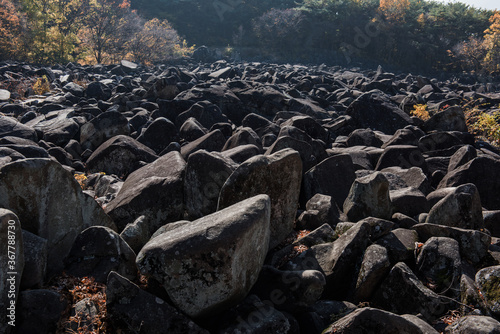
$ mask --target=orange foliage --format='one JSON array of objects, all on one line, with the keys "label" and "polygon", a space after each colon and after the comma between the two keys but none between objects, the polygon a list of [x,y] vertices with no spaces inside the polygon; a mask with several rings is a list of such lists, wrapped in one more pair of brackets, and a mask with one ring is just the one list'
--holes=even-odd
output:
[{"label": "orange foliage", "polygon": [[10,57],[14,55],[20,44],[19,39],[19,32],[21,28],[21,16],[18,12],[16,8],[10,0],[0,0],[0,58],[5,57]]},{"label": "orange foliage", "polygon": [[379,9],[388,21],[395,23],[400,22],[398,23],[404,22],[407,11],[410,6],[410,0],[381,0],[380,2]]}]

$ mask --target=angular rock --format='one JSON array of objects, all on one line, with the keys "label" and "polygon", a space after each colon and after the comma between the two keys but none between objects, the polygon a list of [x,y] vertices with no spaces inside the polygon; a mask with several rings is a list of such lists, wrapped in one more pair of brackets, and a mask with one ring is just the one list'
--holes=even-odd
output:
[{"label": "angular rock", "polygon": [[478,189],[481,199],[481,204],[486,208],[490,210],[500,210],[500,196],[494,196],[494,194],[500,193],[500,178],[497,177],[500,175],[500,160],[486,156],[482,156],[474,159],[448,173],[439,184],[438,188],[455,187],[462,184],[473,183]]},{"label": "angular rock", "polygon": [[151,233],[149,227],[149,222],[146,216],[140,216],[133,222],[126,225],[126,226],[120,234],[120,236],[130,247],[137,254],[142,248],[149,240],[151,236]]},{"label": "angular rock", "polygon": [[479,230],[484,229],[484,223],[482,214],[481,199],[480,201],[478,190],[474,184],[466,184],[458,187],[442,199],[432,207],[426,220],[426,223],[432,224],[443,225],[467,229],[474,229]]},{"label": "angular rock", "polygon": [[41,138],[47,142],[51,142],[59,146],[63,147],[72,139],[77,135],[80,128],[79,124],[74,120],[75,113],[73,109],[66,109],[50,112],[48,114],[39,116],[25,124],[26,125],[33,128],[41,134]]},{"label": "angular rock", "polygon": [[61,294],[55,291],[46,289],[38,289],[34,290],[29,290],[21,292],[19,297],[18,312],[18,318],[16,322],[16,331],[19,333],[34,333],[47,334],[57,332],[59,322],[68,305],[66,301]]},{"label": "angular rock", "polygon": [[342,154],[336,156],[330,157],[324,160],[306,172],[305,173],[303,179],[303,188],[301,192],[304,204],[316,194],[318,193],[331,196],[335,201],[338,207],[342,207],[349,193],[352,184],[356,178],[354,166],[352,160],[349,155]]},{"label": "angular rock", "polygon": [[201,328],[179,311],[160,298],[145,291],[124,277],[115,272],[111,272],[108,276],[106,294],[106,305],[108,317],[115,330],[119,329],[125,332],[144,332],[156,334],[164,333],[181,334],[187,333],[200,334],[208,334],[208,331]]},{"label": "angular rock", "polygon": [[180,128],[179,132],[179,136],[185,140],[189,142],[193,141],[199,138],[208,133],[208,130],[199,123],[194,117],[190,117],[184,122]]},{"label": "angular rock", "polygon": [[0,206],[8,208],[17,214],[22,222],[24,229],[47,240],[48,251],[47,274],[48,278],[58,273],[63,269],[63,262],[79,232],[91,226],[98,225],[114,228],[114,223],[104,212],[94,199],[83,193],[81,188],[72,175],[58,163],[48,159],[28,159],[16,161],[0,168]]},{"label": "angular rock", "polygon": [[474,230],[462,229],[454,227],[425,223],[415,225],[411,228],[418,232],[420,242],[425,242],[432,237],[447,237],[458,241],[462,258],[474,264],[478,264],[487,254],[489,246],[491,242],[491,237],[486,233]]},{"label": "angular rock", "polygon": [[430,208],[425,195],[421,191],[413,187],[409,187],[398,190],[394,190],[390,191],[390,200],[392,204],[394,212],[399,212],[412,217],[418,216],[421,213],[427,213]]},{"label": "angular rock", "polygon": [[133,222],[136,218],[142,215],[148,216],[151,224],[150,229],[153,231],[166,223],[178,220],[182,215],[184,207],[183,202],[183,183],[186,163],[179,152],[170,152],[151,163],[135,171],[128,176],[115,199],[108,204],[105,210],[115,222],[120,232],[129,223]]},{"label": "angular rock", "polygon": [[348,136],[347,141],[347,145],[351,147],[356,146],[367,146],[380,147],[384,144],[381,139],[377,137],[373,130],[369,129],[356,129]]},{"label": "angular rock", "polygon": [[152,277],[163,286],[173,303],[184,312],[193,317],[199,317],[219,312],[243,299],[257,280],[269,247],[271,203],[268,195],[258,195],[217,212],[181,226],[150,240],[137,256],[137,263],[141,273]]},{"label": "angular rock", "polygon": [[287,136],[277,138],[273,143],[267,150],[265,154],[268,155],[272,154],[286,148],[290,148],[296,150],[300,155],[302,162],[304,171],[307,171],[311,168],[315,166],[317,162],[317,158],[314,154],[312,146],[308,143],[304,141]]},{"label": "angular rock", "polygon": [[0,118],[0,138],[9,136],[22,138],[27,139],[33,141],[37,141],[37,136],[36,132],[33,128],[18,122],[17,120],[11,117],[4,116]]},{"label": "angular rock", "polygon": [[188,216],[192,219],[196,219],[216,211],[220,192],[224,184],[233,172],[238,167],[234,162],[220,154],[210,153],[204,150],[199,150],[189,156],[187,163],[184,185],[184,199]]},{"label": "angular rock", "polygon": [[135,253],[125,241],[115,232],[108,228],[99,226],[95,226],[84,230],[80,233],[76,239],[66,260],[66,272],[76,277],[93,277],[98,282],[105,283],[110,272],[115,271],[127,278],[131,279],[135,279],[137,272],[137,268],[135,264]]},{"label": "angular rock", "polygon": [[438,333],[429,325],[418,325],[407,319],[396,314],[374,308],[361,308],[352,312],[334,323],[322,333],[327,334],[340,333],[344,334],[351,333],[375,333],[398,334],[402,333],[409,334],[431,334]]},{"label": "angular rock", "polygon": [[391,267],[391,263],[389,259],[388,251],[385,247],[375,244],[373,244],[367,248],[364,254],[357,280],[354,295],[354,300],[358,302],[367,301],[369,300],[376,289],[381,282],[389,272]]},{"label": "angular rock", "polygon": [[157,156],[153,150],[130,137],[123,135],[119,135],[108,140],[99,146],[88,159],[86,165],[86,170],[90,173],[104,172],[107,174],[114,174],[122,177],[126,177],[132,172],[135,165],[141,161],[148,163],[152,162],[157,159]]},{"label": "angular rock", "polygon": [[428,132],[432,130],[443,131],[452,131],[467,132],[467,128],[463,111],[461,106],[455,106],[454,107],[450,107],[433,115],[430,119],[425,122],[423,126],[423,130]]},{"label": "angular rock", "polygon": [[500,210],[497,210],[493,211],[483,211],[483,216],[485,227],[488,231],[490,231],[491,235],[495,237],[500,238]]},{"label": "angular rock", "polygon": [[348,196],[343,205],[343,210],[349,220],[356,222],[367,217],[375,217],[389,220],[392,215],[392,207],[389,195],[389,183],[385,176],[380,172],[376,172],[371,175],[356,179],[352,185],[351,189]]},{"label": "angular rock", "polygon": [[175,142],[179,140],[179,135],[176,126],[169,120],[163,117],[159,117],[154,120],[148,127],[143,130],[141,134],[137,139],[137,141],[152,149],[156,154],[160,154],[171,142]]},{"label": "angular rock", "polygon": [[399,261],[391,270],[388,277],[384,281],[376,293],[373,301],[375,305],[391,312],[399,314],[421,314],[427,320],[433,320],[447,312],[446,311],[454,306],[449,300],[443,298],[422,284],[422,283],[405,263]]},{"label": "angular rock", "polygon": [[230,159],[239,164],[244,162],[249,159],[257,155],[261,154],[261,149],[255,145],[249,144],[247,145],[241,145],[231,149],[221,152],[221,155]]},{"label": "angular rock", "polygon": [[446,327],[444,333],[447,334],[466,334],[470,333],[479,334],[500,334],[500,322],[491,317],[485,316],[472,315],[468,315],[460,318],[453,323]]},{"label": "angular rock", "polygon": [[376,243],[384,247],[388,250],[389,256],[391,263],[395,263],[400,262],[413,260],[414,256],[415,244],[418,240],[418,236],[415,231],[402,228],[398,228],[391,231],[386,235],[376,241]]},{"label": "angular rock", "polygon": [[481,269],[477,272],[475,276],[475,281],[483,296],[490,311],[496,316],[500,316],[500,266],[492,266]]},{"label": "angular rock", "polygon": [[114,111],[108,111],[99,115],[82,126],[80,130],[80,143],[82,148],[94,150],[107,140],[119,135],[129,135],[130,129],[128,121],[121,113]]},{"label": "angular rock", "polygon": [[302,165],[299,154],[295,151],[290,149],[286,149],[269,156],[260,155],[252,158],[241,164],[225,182],[220,192],[218,206],[219,210],[227,207],[237,202],[259,194],[266,194],[270,196],[271,200],[271,237],[270,248],[277,246],[289,233],[293,228],[298,203],[302,171]]},{"label": "angular rock", "polygon": [[477,156],[477,151],[473,146],[469,145],[465,145],[459,149],[451,156],[450,161],[448,167],[448,173],[463,165],[476,158]]},{"label": "angular rock", "polygon": [[415,146],[405,145],[395,145],[393,146],[389,146],[385,149],[383,153],[379,159],[377,164],[375,170],[379,171],[389,167],[399,167],[404,169],[408,169],[413,167],[417,167],[421,168],[424,173],[427,173],[428,169],[426,161],[421,152],[419,148]]},{"label": "angular rock", "polygon": [[400,167],[388,167],[381,170],[384,173],[391,173],[396,175],[400,177],[407,185],[407,186],[415,188],[421,191],[423,194],[428,195],[431,191],[431,186],[429,180],[421,168],[417,167],[412,167],[408,169],[404,169]]},{"label": "angular rock", "polygon": [[220,130],[213,130],[207,134],[186,145],[182,146],[181,150],[181,154],[183,158],[187,160],[190,154],[194,153],[198,150],[203,149],[209,152],[216,151],[220,152],[224,146],[226,140],[224,136]]},{"label": "angular rock", "polygon": [[43,285],[46,274],[47,259],[48,253],[47,244],[47,240],[37,236],[23,229],[22,233],[23,237],[24,255],[24,269],[21,281],[21,289],[38,288]]}]

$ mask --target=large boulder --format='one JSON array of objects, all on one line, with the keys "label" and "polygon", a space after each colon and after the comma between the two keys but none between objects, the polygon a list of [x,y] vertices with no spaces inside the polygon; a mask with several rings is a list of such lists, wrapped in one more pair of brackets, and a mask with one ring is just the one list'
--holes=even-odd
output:
[{"label": "large boulder", "polygon": [[0,138],[9,136],[22,138],[27,139],[33,141],[37,141],[37,136],[36,131],[32,128],[21,123],[20,123],[15,119],[11,117],[3,116],[5,117],[0,117]]},{"label": "large boulder", "polygon": [[245,199],[260,194],[266,194],[270,196],[271,200],[271,238],[270,247],[272,248],[278,245],[289,233],[293,229],[298,203],[302,171],[302,166],[300,155],[295,151],[291,149],[286,149],[267,156],[261,155],[251,158],[239,166],[227,180],[220,191],[218,206],[219,210]]},{"label": "large boulder", "polygon": [[53,143],[62,147],[77,135],[80,128],[79,124],[74,120],[75,114],[74,109],[64,109],[51,112],[45,115],[42,115],[35,118],[26,123],[25,125],[33,128],[40,133],[43,140]]},{"label": "large boulder", "polygon": [[498,266],[493,266],[484,268],[478,271],[475,276],[475,281],[484,298],[489,309],[495,316],[500,316],[500,265],[496,265]]},{"label": "large boulder", "polygon": [[179,152],[173,151],[159,158],[153,162],[135,171],[128,176],[115,199],[108,204],[105,210],[115,222],[120,231],[128,224],[132,222],[141,215],[145,215],[149,217],[152,231],[166,223],[180,219],[184,210],[183,201],[183,182],[186,164]]},{"label": "large boulder", "polygon": [[468,315],[458,319],[447,327],[444,332],[446,334],[467,334],[471,333],[478,334],[500,334],[500,322],[491,317],[487,316],[472,315]]},{"label": "large boulder", "polygon": [[177,227],[150,240],[137,255],[137,263],[141,273],[152,277],[161,284],[174,304],[189,316],[198,317],[218,312],[237,303],[243,299],[257,280],[268,250],[270,231],[271,199],[266,195],[257,195],[215,213]]},{"label": "large boulder", "polygon": [[500,175],[500,160],[487,156],[480,156],[457,168],[449,172],[442,180],[439,184],[439,188],[451,187],[455,187],[462,184],[473,183],[477,188],[481,198],[481,202],[484,207],[490,210],[500,210],[500,196],[494,195],[500,193],[500,178],[497,177]]},{"label": "large boulder", "polygon": [[120,113],[115,111],[109,111],[101,114],[96,117],[82,126],[80,130],[80,143],[83,149],[89,149],[94,150],[107,140],[115,136],[122,135],[129,135],[130,130],[127,118]]},{"label": "large boulder", "polygon": [[114,223],[93,198],[83,193],[81,188],[72,175],[58,163],[48,159],[26,159],[10,163],[0,169],[0,205],[11,210],[17,214],[22,224],[22,228],[47,240],[48,252],[47,274],[49,277],[63,270],[63,260],[67,255],[77,235],[86,228],[96,225],[100,225],[114,228]]},{"label": "large boulder", "polygon": [[422,128],[426,131],[430,131],[434,130],[441,131],[452,131],[467,132],[467,127],[462,107],[458,106],[454,106],[446,109],[435,114],[428,120],[423,124]]}]

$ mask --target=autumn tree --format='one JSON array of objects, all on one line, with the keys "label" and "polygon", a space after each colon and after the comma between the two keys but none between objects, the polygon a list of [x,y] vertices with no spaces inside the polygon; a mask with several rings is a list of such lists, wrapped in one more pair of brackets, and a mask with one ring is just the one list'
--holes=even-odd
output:
[{"label": "autumn tree", "polygon": [[22,31],[22,24],[23,16],[21,14],[10,0],[0,0],[0,60],[11,58],[18,56],[21,46],[20,35]]},{"label": "autumn tree", "polygon": [[496,71],[500,71],[500,12],[495,10],[495,13],[490,17],[489,21],[491,24],[489,28],[485,30],[484,41],[487,49],[487,53],[484,59],[485,65],[491,72]]}]

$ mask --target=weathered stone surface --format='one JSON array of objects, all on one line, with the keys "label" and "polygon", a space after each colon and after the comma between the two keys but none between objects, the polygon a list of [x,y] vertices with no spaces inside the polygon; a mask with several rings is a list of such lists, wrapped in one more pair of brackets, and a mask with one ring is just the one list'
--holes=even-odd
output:
[{"label": "weathered stone surface", "polygon": [[48,159],[28,159],[17,161],[9,164],[0,169],[0,205],[15,212],[23,223],[22,228],[47,240],[48,252],[47,275],[50,277],[63,269],[63,260],[67,255],[78,233],[84,229],[96,225],[100,225],[114,228],[114,224],[94,199],[83,193],[79,185],[71,174],[58,163]]},{"label": "weathered stone surface", "polygon": [[460,252],[463,258],[474,264],[478,264],[487,254],[488,248],[491,242],[491,238],[488,234],[476,230],[464,229],[441,225],[424,223],[415,225],[411,228],[418,232],[420,242],[424,242],[433,237],[447,237],[456,240],[460,246]]},{"label": "weathered stone surface", "polygon": [[219,209],[227,207],[237,202],[259,194],[268,194],[271,199],[271,237],[270,248],[277,246],[289,233],[293,228],[298,202],[302,171],[302,165],[299,154],[295,151],[290,149],[286,149],[269,156],[259,155],[248,160],[239,166],[227,180],[224,184],[220,192],[218,206]]},{"label": "weathered stone surface", "polygon": [[188,216],[192,219],[196,219],[216,211],[220,192],[224,184],[233,172],[238,166],[230,159],[226,158],[221,154],[211,153],[204,150],[199,150],[189,156],[187,163],[184,185],[184,197]]},{"label": "weathered stone surface", "polygon": [[10,210],[0,208],[0,243],[1,247],[0,260],[0,270],[2,270],[2,278],[0,281],[0,305],[1,309],[0,314],[3,320],[0,323],[0,332],[5,333],[10,333],[17,323],[18,325],[18,319],[16,322],[16,302],[19,298],[19,291],[21,282],[21,278],[25,266],[24,259],[24,249],[20,219]]},{"label": "weathered stone surface", "polygon": [[463,146],[459,149],[451,156],[450,161],[448,167],[448,173],[463,165],[476,158],[477,156],[477,151],[473,146],[469,145],[464,145],[466,146]]},{"label": "weathered stone surface", "polygon": [[120,231],[129,223],[134,221],[138,216],[145,215],[149,217],[151,225],[151,230],[155,230],[159,227],[166,223],[178,220],[181,216],[183,212],[183,182],[186,165],[186,163],[178,152],[170,152],[151,163],[137,170],[128,176],[115,199],[108,204],[105,210],[116,223]]},{"label": "weathered stone surface", "polygon": [[221,131],[217,129],[212,131],[205,135],[186,145],[182,146],[181,150],[181,154],[183,158],[187,160],[190,154],[194,153],[198,150],[203,149],[209,152],[214,151],[220,152],[224,145],[226,140],[224,136]]},{"label": "weathered stone surface", "polygon": [[500,238],[500,210],[496,210],[492,211],[483,211],[483,216],[485,227],[489,232],[490,230],[491,235],[495,237]]},{"label": "weathered stone surface", "polygon": [[257,146],[260,150],[262,148],[261,139],[252,129],[248,127],[239,128],[227,141],[222,149],[224,151],[243,145],[249,145],[249,144]]},{"label": "weathered stone surface", "polygon": [[251,158],[261,153],[262,150],[258,147],[252,144],[246,145],[241,145],[231,149],[221,152],[221,155],[224,157],[229,158],[238,164],[242,163]]},{"label": "weathered stone surface", "polygon": [[393,146],[388,146],[380,157],[377,163],[375,170],[379,171],[385,168],[390,167],[399,167],[404,169],[408,169],[414,167],[420,167],[425,174],[429,170],[425,159],[422,154],[421,150],[417,146],[405,145],[395,145]]},{"label": "weathered stone surface", "polygon": [[430,119],[425,122],[422,128],[426,131],[436,130],[441,131],[454,131],[467,132],[467,128],[463,111],[461,106],[455,106],[454,107],[450,107],[433,115]]},{"label": "weathered stone surface", "polygon": [[164,233],[149,241],[137,256],[137,264],[142,273],[151,276],[161,283],[175,305],[190,316],[199,317],[218,312],[242,300],[256,281],[268,250],[270,231],[271,201],[268,195],[258,195],[190,223],[184,224],[168,233]]},{"label": "weathered stone surface", "polygon": [[28,122],[24,125],[34,128],[36,131],[41,133],[43,140],[53,143],[60,146],[63,146],[67,144],[69,140],[73,139],[81,128],[74,118],[75,114],[73,109],[65,109],[51,112],[47,113],[49,114],[39,116]]},{"label": "weathered stone surface", "polygon": [[21,289],[33,288],[37,288],[43,285],[46,273],[48,251],[47,246],[47,240],[31,233],[23,229],[22,233],[23,237],[24,257],[24,269],[21,281]]},{"label": "weathered stone surface", "polygon": [[208,334],[208,331],[201,328],[188,318],[176,309],[160,298],[145,291],[124,277],[115,272],[111,272],[108,276],[106,294],[106,306],[108,317],[115,330],[121,330],[125,332],[144,332],[156,334],[164,333],[181,334],[187,333],[202,334]]},{"label": "weathered stone surface", "polygon": [[268,155],[272,154],[286,148],[290,148],[296,150],[300,154],[303,166],[303,170],[307,171],[311,168],[317,164],[317,158],[314,154],[312,146],[308,143],[304,141],[294,138],[287,136],[282,136],[275,140],[271,146],[267,150],[265,154]]},{"label": "weathered stone surface", "polygon": [[57,330],[57,325],[68,305],[66,301],[61,294],[53,290],[41,289],[22,291],[19,297],[18,311],[15,330],[19,333],[37,333],[44,334],[55,333]]},{"label": "weathered stone surface", "polygon": [[431,187],[430,182],[426,175],[421,168],[417,167],[413,167],[406,169],[399,167],[390,167],[380,170],[384,173],[390,173],[394,174],[398,176],[409,186],[420,190],[423,194],[428,195],[431,191]]},{"label": "weathered stone surface", "polygon": [[5,137],[9,136],[21,138],[26,139],[33,141],[37,141],[37,136],[36,132],[33,128],[18,122],[15,118],[5,116],[0,118],[0,137]]},{"label": "weathered stone surface", "polygon": [[373,244],[367,248],[364,254],[357,280],[354,296],[355,301],[360,302],[369,300],[376,289],[391,269],[391,264],[388,253],[386,248],[377,244]]},{"label": "weathered stone surface", "polygon": [[390,200],[393,207],[393,211],[402,213],[411,217],[417,216],[421,213],[427,213],[430,208],[425,195],[421,191],[413,187],[403,188],[404,189],[394,190],[390,191]]},{"label": "weathered stone surface", "polygon": [[344,202],[348,195],[352,184],[356,178],[354,166],[351,157],[345,154],[342,154],[325,159],[305,173],[303,179],[303,187],[301,194],[303,197],[304,204],[317,193],[332,196],[339,207],[343,207]]},{"label": "weathered stone surface", "polygon": [[432,329],[431,325],[418,325],[403,317],[389,312],[373,308],[360,308],[350,313],[334,323],[323,332],[324,334],[343,333],[377,333],[398,334],[402,333],[409,334],[433,334],[438,332]]},{"label": "weathered stone surface", "polygon": [[179,135],[176,126],[168,119],[163,117],[159,117],[154,120],[147,128],[143,129],[140,136],[137,139],[137,141],[154,150],[156,154],[160,154],[171,142],[175,142],[179,140]]},{"label": "weathered stone surface", "polygon": [[130,279],[135,279],[137,272],[137,268],[135,264],[135,253],[125,241],[115,232],[108,228],[99,226],[95,226],[86,229],[80,233],[76,239],[66,260],[66,272],[76,277],[93,277],[98,282],[105,283],[108,275],[112,270]]},{"label": "weathered stone surface", "polygon": [[128,135],[130,132],[128,121],[121,113],[113,111],[109,111],[101,114],[96,117],[82,126],[80,130],[80,143],[83,149],[89,149],[94,150],[110,138],[120,135]]},{"label": "weathered stone surface", "polygon": [[478,334],[500,334],[500,322],[491,317],[485,316],[472,315],[468,315],[460,318],[453,323],[446,327],[444,334],[467,334],[471,333]]},{"label": "weathered stone surface", "polygon": [[352,185],[351,189],[348,196],[343,205],[343,210],[349,220],[356,222],[362,219],[370,216],[389,220],[392,215],[392,207],[389,195],[389,183],[385,176],[379,172],[360,178],[357,178]]},{"label": "weathered stone surface", "polygon": [[500,196],[494,196],[500,193],[500,178],[497,177],[500,175],[500,160],[485,156],[480,156],[457,168],[447,174],[439,184],[439,188],[454,187],[468,183],[473,183],[478,189],[481,199],[481,204],[486,208],[490,210],[500,210]]},{"label": "weathered stone surface", "polygon": [[356,146],[366,146],[381,147],[383,144],[382,139],[378,138],[372,129],[356,129],[348,136],[346,144],[351,147]]},{"label": "weathered stone surface", "polygon": [[135,166],[141,161],[148,163],[152,162],[158,158],[155,152],[148,147],[127,136],[119,135],[108,140],[99,146],[92,154],[87,161],[86,166],[87,172],[93,173],[104,172],[107,174],[114,174],[122,177],[126,177],[133,171]]},{"label": "weathered stone surface", "polygon": [[149,240],[151,236],[150,228],[148,218],[145,216],[140,216],[133,222],[126,225],[126,226],[120,234],[120,236],[130,247],[137,254],[142,248]]},{"label": "weathered stone surface", "polygon": [[482,213],[482,208],[478,190],[474,184],[466,184],[458,187],[442,199],[432,207],[427,218],[426,223],[450,226],[460,228],[480,230],[484,228],[484,223]]},{"label": "weathered stone surface", "polygon": [[449,300],[444,299],[423,285],[422,283],[405,263],[399,261],[391,270],[388,276],[377,291],[374,297],[374,304],[391,312],[399,314],[420,314],[427,320],[431,320],[444,314],[449,308],[453,307]]},{"label": "weathered stone surface", "polygon": [[500,316],[500,266],[493,266],[484,268],[478,271],[475,276],[475,281],[485,299],[490,311],[496,316]]},{"label": "weathered stone surface", "polygon": [[384,247],[388,250],[389,256],[391,263],[394,263],[413,260],[414,256],[415,244],[418,240],[418,236],[415,231],[402,228],[398,228],[391,231],[386,235],[376,241],[376,243]]}]

